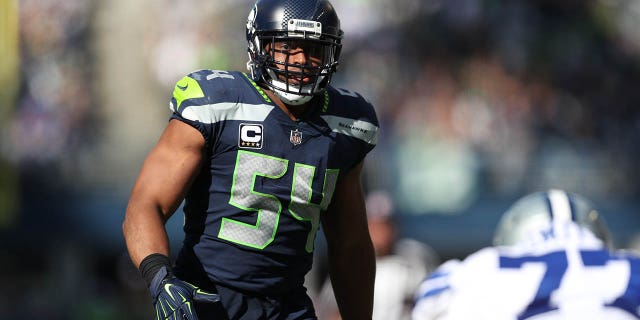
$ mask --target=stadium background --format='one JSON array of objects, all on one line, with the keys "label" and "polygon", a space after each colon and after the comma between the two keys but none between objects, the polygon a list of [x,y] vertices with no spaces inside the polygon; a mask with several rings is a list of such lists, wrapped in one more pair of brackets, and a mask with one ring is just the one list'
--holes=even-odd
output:
[{"label": "stadium background", "polygon": [[[401,234],[431,245],[443,259],[463,256],[490,243],[492,229],[502,211],[519,195],[556,186],[582,194],[594,200],[612,229],[617,247],[640,248],[640,167],[637,160],[640,149],[640,28],[640,2],[632,0],[507,1],[491,0],[334,0],[346,33],[341,68],[333,83],[362,93],[375,105],[382,125],[379,143],[367,163],[364,182],[367,190],[387,190],[395,197]],[[0,230],[0,319],[149,319],[148,295],[125,253],[121,227],[128,194],[146,153],[156,141],[169,115],[168,103],[174,82],[188,72],[200,68],[245,70],[244,24],[251,0],[182,1],[4,0],[0,4]],[[179,245],[181,213],[168,222],[174,248]]]}]

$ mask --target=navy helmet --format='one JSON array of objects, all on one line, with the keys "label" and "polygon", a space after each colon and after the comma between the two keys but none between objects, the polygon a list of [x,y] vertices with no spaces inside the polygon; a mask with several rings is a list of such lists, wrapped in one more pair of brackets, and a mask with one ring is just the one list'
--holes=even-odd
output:
[{"label": "navy helmet", "polygon": [[[249,60],[247,66],[253,80],[272,89],[277,96],[284,102],[291,105],[299,105],[307,102],[315,95],[325,90],[337,68],[341,49],[341,42],[343,34],[337,14],[330,2],[326,0],[258,0],[249,14],[246,27]],[[303,48],[313,48],[314,53],[320,60],[320,64],[316,66],[291,64],[286,61],[277,61],[274,57],[273,50],[266,50],[268,45],[281,41],[295,41],[302,44]],[[308,78],[312,80],[303,84],[292,79]]]}]

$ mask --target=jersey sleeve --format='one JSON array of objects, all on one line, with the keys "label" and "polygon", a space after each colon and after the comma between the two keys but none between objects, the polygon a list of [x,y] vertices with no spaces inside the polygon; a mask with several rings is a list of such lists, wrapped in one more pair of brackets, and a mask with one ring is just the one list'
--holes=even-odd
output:
[{"label": "jersey sleeve", "polygon": [[[355,145],[359,152],[359,162],[376,146],[378,138],[379,122],[373,105],[358,93],[339,88],[331,88],[330,94],[334,102],[329,106],[330,110],[322,117],[327,123],[332,130],[354,139],[359,142]],[[355,149],[350,151],[357,151]]]},{"label": "jersey sleeve", "polygon": [[379,123],[375,109],[371,103],[360,96],[357,103],[361,112],[359,116],[355,117],[353,123],[345,127],[345,129],[350,130],[353,134],[364,142],[362,145],[361,160],[377,146],[379,127]]},{"label": "jersey sleeve", "polygon": [[170,100],[169,107],[172,112],[171,119],[176,119],[190,125],[199,131],[205,139],[208,146],[214,141],[214,126],[221,119],[218,119],[220,113],[215,110],[224,107],[225,101],[232,101],[237,100],[229,94],[235,91],[228,88],[233,88],[238,78],[231,73],[226,71],[204,70],[199,70],[189,74],[178,80],[175,86]]}]

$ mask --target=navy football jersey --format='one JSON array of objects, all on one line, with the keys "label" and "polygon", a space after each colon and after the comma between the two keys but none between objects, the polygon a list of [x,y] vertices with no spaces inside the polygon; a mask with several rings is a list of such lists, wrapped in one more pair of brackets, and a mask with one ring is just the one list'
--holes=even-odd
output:
[{"label": "navy football jersey", "polygon": [[202,134],[206,142],[206,163],[186,197],[184,206],[185,222],[185,240],[176,264],[176,274],[198,283],[194,273],[204,274],[213,282],[239,290],[267,294],[279,294],[302,286],[305,274],[310,270],[315,238],[320,224],[320,216],[330,203],[336,185],[342,176],[359,163],[376,144],[378,123],[373,107],[357,93],[330,87],[321,96],[314,99],[314,105],[297,121],[291,120],[245,73],[228,71],[200,70],[185,77],[176,84],[170,106],[174,118],[189,124]]}]

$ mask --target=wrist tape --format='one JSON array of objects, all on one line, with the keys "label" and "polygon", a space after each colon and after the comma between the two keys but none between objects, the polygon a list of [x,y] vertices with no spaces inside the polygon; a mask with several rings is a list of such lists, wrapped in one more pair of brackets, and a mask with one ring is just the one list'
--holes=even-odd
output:
[{"label": "wrist tape", "polygon": [[144,258],[140,264],[139,270],[148,287],[150,286],[153,279],[156,273],[164,266],[166,267],[168,274],[172,271],[170,258],[162,254],[157,253],[153,253]]}]

